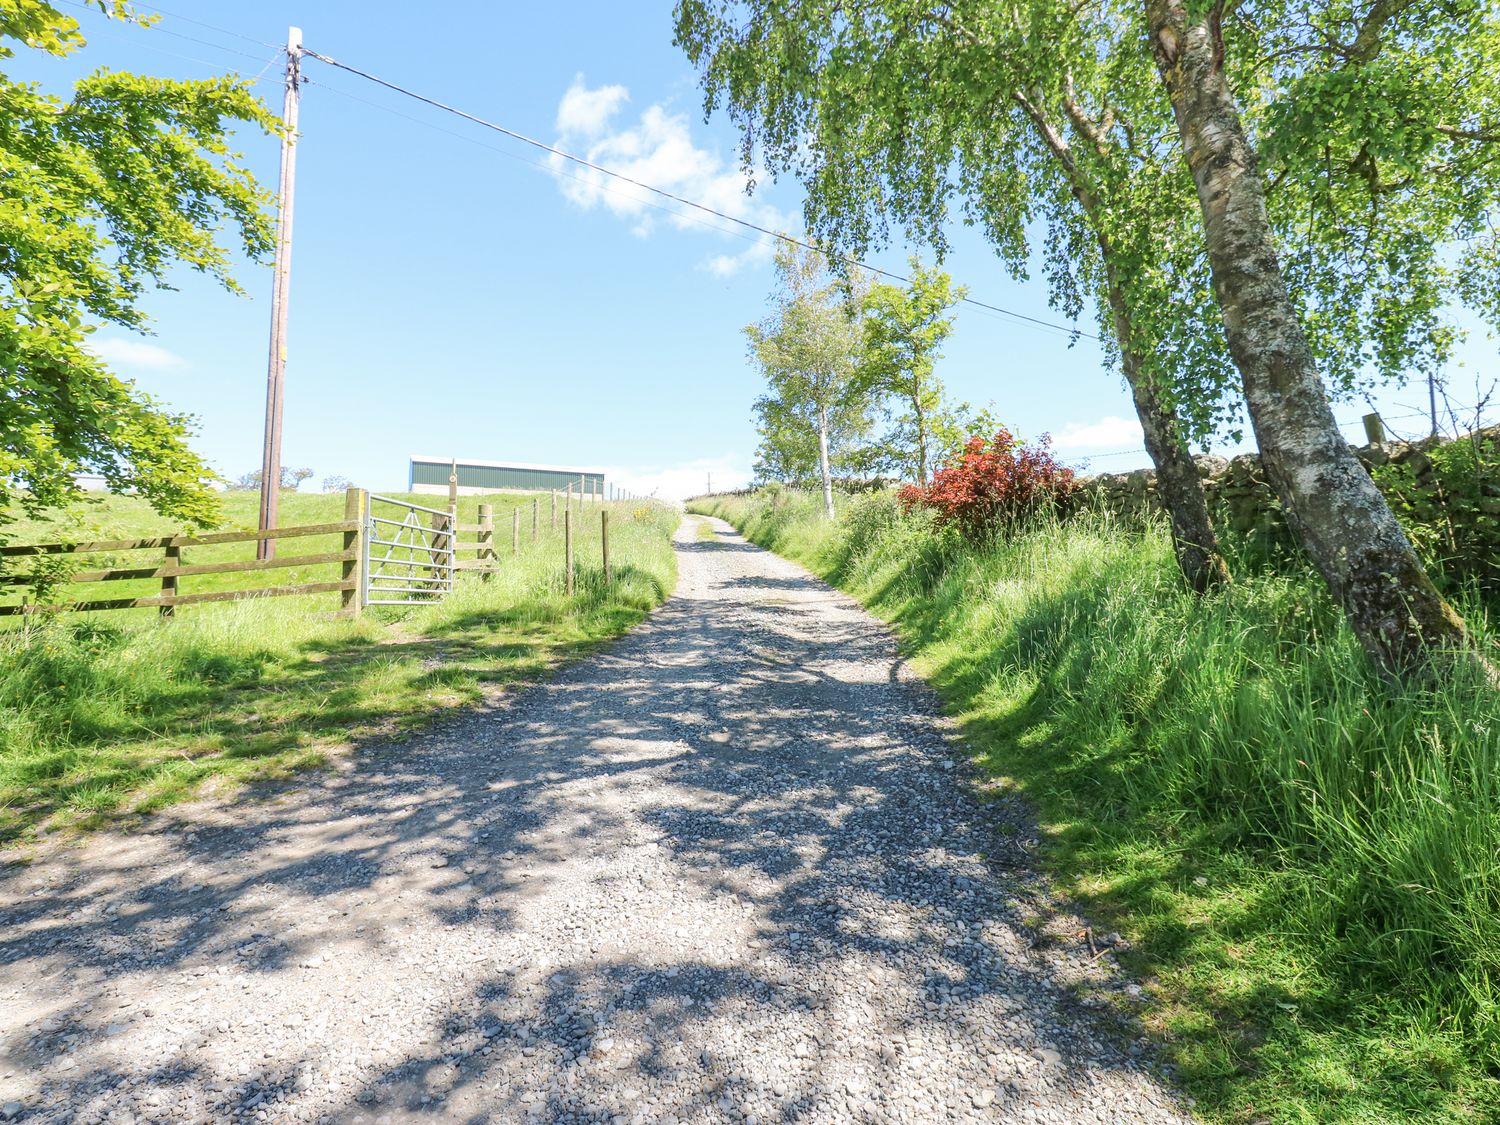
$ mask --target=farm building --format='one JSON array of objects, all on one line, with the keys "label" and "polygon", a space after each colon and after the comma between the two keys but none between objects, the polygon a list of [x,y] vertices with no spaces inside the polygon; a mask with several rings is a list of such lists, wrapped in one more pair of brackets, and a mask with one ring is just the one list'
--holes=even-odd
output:
[{"label": "farm building", "polygon": [[604,470],[521,463],[417,456],[410,458],[409,491],[418,493],[447,495],[450,473],[456,469],[459,494],[474,494],[496,492],[536,492],[565,491],[571,485],[575,494],[581,491],[585,497],[603,497],[605,492]]}]

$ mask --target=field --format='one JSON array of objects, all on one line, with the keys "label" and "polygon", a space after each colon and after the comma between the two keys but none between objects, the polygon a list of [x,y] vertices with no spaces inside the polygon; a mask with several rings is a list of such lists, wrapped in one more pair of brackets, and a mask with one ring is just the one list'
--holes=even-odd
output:
[{"label": "field", "polygon": [[[370,608],[359,621],[337,616],[338,594],[179,607],[172,620],[146,609],[0,619],[0,842],[14,841],[42,830],[89,825],[155,810],[187,797],[323,764],[342,747],[376,733],[392,734],[418,726],[444,708],[477,701],[493,686],[534,679],[558,662],[631,627],[667,596],[676,581],[670,538],[678,513],[654,504],[610,504],[612,582],[602,579],[596,508],[590,504],[575,555],[576,594],[565,597],[562,536],[550,530],[549,502],[543,497],[540,537],[530,543],[530,499],[498,495],[460,498],[460,523],[472,523],[480,501],[495,505],[500,571],[487,583],[468,575],[442,604],[413,608]],[[181,530],[131,497],[107,497],[51,521],[18,520],[5,528],[10,542],[142,537]],[[248,574],[208,575],[181,579],[183,592],[334,580],[337,563]],[[326,523],[343,518],[344,496],[285,494],[280,525]],[[252,543],[186,548],[184,561],[197,563],[254,557]],[[254,493],[229,493],[225,529],[254,527],[257,499]],[[159,583],[126,581],[71,587],[85,597],[159,593]],[[282,554],[313,554],[339,550],[339,535],[286,540]],[[511,508],[520,505],[527,517],[520,555],[510,556]],[[90,558],[90,567],[161,555]]]},{"label": "field", "polygon": [[[1295,561],[1237,557],[1234,588],[1201,601],[1181,589],[1162,527],[1119,527],[1100,515],[1031,530],[983,549],[968,546],[901,512],[888,494],[848,501],[834,525],[820,519],[812,496],[769,491],[689,505],[730,520],[754,541],[802,562],[894,622],[914,663],[931,679],[962,726],[992,786],[1023,791],[1042,821],[1049,872],[1097,926],[1128,938],[1127,966],[1147,983],[1142,1020],[1206,1118],[1229,1122],[1481,1122],[1500,1118],[1500,699],[1476,681],[1391,690],[1376,680],[1321,584]],[[1480,606],[1469,603],[1469,617],[1493,653],[1496,646]]]}]

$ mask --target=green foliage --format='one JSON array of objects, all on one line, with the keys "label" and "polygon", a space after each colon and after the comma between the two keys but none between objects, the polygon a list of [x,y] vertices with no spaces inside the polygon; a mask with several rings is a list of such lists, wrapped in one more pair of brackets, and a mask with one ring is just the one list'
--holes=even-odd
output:
[{"label": "green foliage", "polygon": [[925,486],[931,466],[947,451],[958,445],[972,432],[965,428],[964,410],[951,408],[944,399],[942,382],[934,374],[943,343],[952,332],[951,309],[967,295],[967,288],[953,285],[951,276],[938,268],[924,268],[916,257],[910,259],[910,280],[906,288],[884,283],[873,284],[864,300],[864,334],[861,376],[874,392],[888,396],[898,404],[892,428],[883,438],[888,461],[901,477]]},{"label": "green foliage", "polygon": [[[192,795],[206,784],[233,785],[319,765],[354,740],[420,726],[446,708],[471,703],[505,684],[533,682],[555,664],[635,625],[668,595],[676,579],[671,539],[679,514],[658,504],[615,505],[611,526],[612,583],[604,582],[597,540],[575,542],[576,594],[565,596],[562,536],[547,529],[486,583],[474,576],[438,605],[407,610],[369,610],[359,622],[334,618],[332,595],[181,607],[170,621],[149,610],[19,619],[0,624],[0,842],[43,829],[158,808]],[[135,497],[117,497],[82,518],[118,536],[160,534],[163,524]],[[341,518],[341,495],[286,496],[290,522],[324,522]],[[272,573],[271,581],[324,581],[337,577],[337,564]],[[480,499],[502,510],[531,500],[502,495],[462,498],[460,520],[471,521]],[[253,522],[254,496],[232,493],[225,504],[239,520]],[[247,575],[223,575],[183,580],[195,589],[246,582]],[[219,557],[238,547],[202,548],[197,561]],[[23,522],[27,539],[52,538],[45,529]],[[337,547],[305,538],[308,554]]]},{"label": "green foliage", "polygon": [[[176,81],[99,70],[82,79],[66,101],[0,75],[0,177],[6,181],[0,220],[0,512],[18,502],[33,512],[76,496],[73,474],[86,470],[101,473],[115,489],[133,488],[164,510],[196,522],[210,522],[217,510],[208,470],[188,446],[189,418],[173,413],[109,371],[87,347],[88,335],[100,322],[146,330],[138,300],[149,287],[167,287],[171,268],[183,265],[213,277],[234,291],[229,252],[217,239],[224,226],[237,231],[240,248],[253,260],[269,251],[273,232],[263,210],[268,198],[229,146],[227,132],[238,122],[273,132],[280,126],[240,78]],[[7,39],[60,56],[84,46],[77,22],[42,0],[7,0],[0,4],[0,58],[14,55]],[[126,18],[128,5],[114,0],[98,6]]]},{"label": "green foliage", "polygon": [[1453,590],[1474,586],[1483,598],[1500,599],[1500,432],[1488,429],[1436,446],[1375,469],[1373,476],[1435,578]]},{"label": "green foliage", "polygon": [[1247,119],[1266,169],[1272,218],[1282,236],[1281,260],[1326,377],[1339,391],[1360,391],[1375,378],[1397,381],[1440,370],[1460,336],[1452,322],[1450,305],[1462,300],[1494,326],[1500,326],[1495,255],[1500,239],[1491,217],[1500,201],[1500,73],[1493,63],[1500,51],[1500,10],[1481,0],[1334,0],[1280,0],[1237,16],[1225,26],[1230,79],[1247,103]]},{"label": "green foliage", "polygon": [[[892,223],[909,239],[944,250],[946,224],[957,216],[983,231],[1014,275],[1025,277],[1038,251],[1054,306],[1075,319],[1092,302],[1106,348],[1130,353],[1193,440],[1240,427],[1239,379],[1226,349],[1206,261],[1198,202],[1136,0],[1030,0],[1021,4],[808,1],[789,6],[756,0],[677,0],[675,39],[701,71],[707,113],[725,108],[742,130],[744,166],[795,175],[807,187],[806,220],[813,232],[854,253],[890,240]],[[1309,337],[1336,393],[1354,394],[1375,376],[1397,380],[1442,365],[1456,337],[1444,307],[1460,298],[1500,325],[1496,264],[1500,237],[1490,220],[1500,199],[1500,11],[1480,0],[1277,0],[1267,3],[1195,6],[1222,14],[1229,76],[1262,161],[1282,262]]]},{"label": "green foliage", "polygon": [[776,254],[777,282],[771,315],[745,329],[751,356],[767,379],[768,393],[754,405],[761,439],[755,471],[763,478],[808,482],[820,478],[826,483],[834,472],[858,472],[867,467],[876,396],[859,376],[862,342],[858,311],[862,295],[828,273],[828,260],[819,253],[781,241]]},{"label": "green foliage", "polygon": [[907,237],[944,253],[948,220],[957,216],[983,231],[1014,276],[1027,277],[1037,252],[1054,306],[1074,320],[1092,303],[1107,354],[1128,348],[1138,377],[1159,382],[1166,405],[1184,413],[1193,433],[1205,434],[1231,420],[1236,406],[1223,395],[1233,373],[1220,332],[1205,328],[1216,320],[1193,184],[1172,142],[1173,120],[1133,6],[1120,3],[1077,4],[1046,0],[1016,6],[971,2],[929,8],[894,0],[855,6],[824,0],[789,7],[752,0],[678,0],[677,40],[700,69],[709,113],[723,106],[742,129],[744,163],[795,174],[807,187],[806,220],[818,235],[857,254],[888,241],[893,221]]},{"label": "green foliage", "polygon": [[1141,1017],[1210,1122],[1485,1123],[1500,1115],[1500,814],[1500,697],[1474,677],[1395,689],[1378,680],[1315,574],[1237,566],[1244,579],[1211,599],[1190,596],[1176,579],[1165,527],[1126,528],[1089,514],[976,549],[897,509],[888,495],[851,500],[833,526],[817,519],[806,497],[720,499],[713,507],[756,541],[803,561],[895,622],[915,663],[938,687],[995,787],[1017,788],[1037,807],[1052,873],[1100,929],[1118,929],[1131,942],[1124,961],[1148,985]]}]

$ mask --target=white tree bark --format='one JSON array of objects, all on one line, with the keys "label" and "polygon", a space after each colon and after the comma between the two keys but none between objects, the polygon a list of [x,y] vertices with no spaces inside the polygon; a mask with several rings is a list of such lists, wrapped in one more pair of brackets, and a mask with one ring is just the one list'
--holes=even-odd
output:
[{"label": "white tree bark", "polygon": [[1483,663],[1470,644],[1463,622],[1435,588],[1386,502],[1339,432],[1310,346],[1281,273],[1265,203],[1264,184],[1223,71],[1223,44],[1218,24],[1223,4],[1215,4],[1201,21],[1192,19],[1184,0],[1147,0],[1145,7],[1159,68],[1176,117],[1186,160],[1197,186],[1215,288],[1232,356],[1241,373],[1249,411],[1268,476],[1307,555],[1324,576],[1361,643],[1389,676],[1429,670],[1435,651],[1460,649]]},{"label": "white tree bark", "polygon": [[835,517],[829,456],[829,433],[828,410],[826,406],[820,406],[818,410],[819,436],[819,456],[825,514],[830,521]]}]

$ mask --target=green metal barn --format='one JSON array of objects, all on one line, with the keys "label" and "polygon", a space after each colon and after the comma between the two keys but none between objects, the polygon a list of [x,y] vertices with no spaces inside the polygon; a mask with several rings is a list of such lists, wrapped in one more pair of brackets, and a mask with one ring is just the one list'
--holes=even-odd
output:
[{"label": "green metal barn", "polygon": [[462,494],[498,492],[536,492],[565,491],[571,483],[575,495],[581,490],[585,496],[603,496],[605,492],[604,470],[509,462],[415,456],[410,457],[409,492],[435,494],[448,494],[450,473],[456,468],[458,491]]}]

